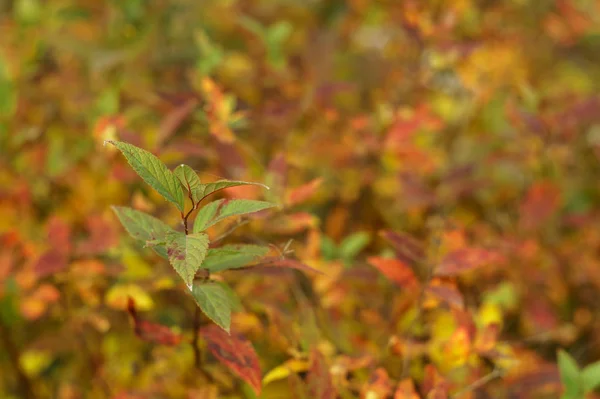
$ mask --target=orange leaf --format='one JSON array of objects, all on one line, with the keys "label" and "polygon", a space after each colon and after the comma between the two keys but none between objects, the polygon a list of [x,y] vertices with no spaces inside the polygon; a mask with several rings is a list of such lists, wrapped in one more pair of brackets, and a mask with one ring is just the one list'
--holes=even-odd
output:
[{"label": "orange leaf", "polygon": [[399,382],[398,386],[394,395],[394,399],[419,399],[419,396],[416,391],[412,380],[407,378]]},{"label": "orange leaf", "polygon": [[260,395],[261,389],[261,372],[258,357],[250,342],[242,338],[227,334],[224,330],[215,325],[211,325],[203,329],[201,333],[207,343],[208,350],[222,363],[252,387],[256,395]]},{"label": "orange leaf", "polygon": [[399,260],[379,257],[370,257],[367,259],[370,264],[376,268],[390,280],[402,287],[409,288],[413,288],[418,286],[418,282],[412,270],[403,262]]},{"label": "orange leaf", "polygon": [[380,367],[375,370],[371,375],[367,383],[363,388],[361,397],[368,398],[380,398],[382,399],[387,397],[391,394],[392,388],[390,379],[388,374],[385,369]]},{"label": "orange leaf", "polygon": [[318,189],[323,182],[323,178],[317,178],[305,184],[290,191],[287,196],[287,205],[292,206],[297,205],[306,201],[312,197]]},{"label": "orange leaf", "polygon": [[444,258],[438,266],[435,272],[436,276],[453,276],[463,272],[476,269],[490,262],[496,258],[496,253],[488,250],[476,248],[463,248],[451,252],[447,255]]}]

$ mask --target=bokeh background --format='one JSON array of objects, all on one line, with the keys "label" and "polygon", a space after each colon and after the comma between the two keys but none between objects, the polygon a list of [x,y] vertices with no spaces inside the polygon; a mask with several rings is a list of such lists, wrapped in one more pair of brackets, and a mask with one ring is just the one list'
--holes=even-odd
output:
[{"label": "bokeh background", "polygon": [[[194,306],[167,263],[130,240],[109,207],[116,204],[145,210],[177,227],[179,215],[131,171],[120,153],[102,145],[104,139],[120,139],[152,151],[171,167],[185,161],[206,181],[224,178],[266,182],[272,190],[231,189],[224,196],[266,199],[282,205],[279,210],[239,228],[228,241],[268,244],[324,274],[262,268],[222,274],[239,296],[244,310],[234,314],[232,329],[254,344],[264,377],[262,398],[501,398],[558,398],[562,390],[556,352],[561,347],[582,367],[600,358],[600,222],[599,215],[600,137],[600,2],[596,0],[428,0],[152,0],[0,0],[0,397],[13,398],[254,398],[253,390],[203,349],[203,371],[194,368],[190,331]],[[142,318],[165,325],[185,339],[179,345],[163,345],[137,338],[125,308],[127,296],[134,298]]]}]

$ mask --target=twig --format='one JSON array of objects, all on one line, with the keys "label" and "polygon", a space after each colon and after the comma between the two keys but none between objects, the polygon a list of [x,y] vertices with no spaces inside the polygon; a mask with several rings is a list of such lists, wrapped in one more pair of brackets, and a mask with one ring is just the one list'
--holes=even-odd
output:
[{"label": "twig", "polygon": [[19,355],[17,348],[10,335],[10,333],[0,321],[0,338],[11,363],[16,375],[19,390],[22,398],[33,399],[36,397],[33,390],[32,384],[28,377],[23,370],[19,361]]},{"label": "twig", "polygon": [[249,219],[241,219],[241,220],[234,224],[230,228],[220,235],[211,241],[211,245],[222,240],[228,236],[234,231],[238,228],[244,225],[249,223]]},{"label": "twig", "polygon": [[494,379],[502,375],[502,371],[496,368],[488,374],[477,380],[468,386],[462,389],[453,395],[451,399],[456,399],[464,395],[481,387],[489,382]]}]

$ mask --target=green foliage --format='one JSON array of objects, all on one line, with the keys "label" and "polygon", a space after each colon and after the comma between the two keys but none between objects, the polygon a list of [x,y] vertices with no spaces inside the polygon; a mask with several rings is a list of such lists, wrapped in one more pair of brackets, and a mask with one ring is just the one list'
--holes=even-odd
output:
[{"label": "green foliage", "polygon": [[[152,216],[128,207],[111,206],[123,226],[131,236],[143,245],[150,241],[160,240],[165,238],[168,234],[174,232],[172,228],[160,220]],[[157,244],[151,247],[163,258],[168,259],[167,250],[165,244]]]},{"label": "green foliage", "polygon": [[217,248],[209,249],[208,253],[202,266],[212,273],[242,267],[253,261],[266,255],[269,248],[255,245],[234,244],[230,244]]},{"label": "green foliage", "polygon": [[558,365],[560,372],[561,381],[564,387],[564,391],[561,399],[571,399],[582,398],[593,391],[600,386],[600,361],[588,365],[581,370],[575,361],[565,350],[558,350]]},{"label": "green foliage", "polygon": [[174,172],[175,176],[179,179],[181,183],[191,195],[195,204],[202,198],[198,195],[198,188],[202,186],[202,184],[198,176],[194,170],[188,166],[183,164],[175,168]]},{"label": "green foliage", "polygon": [[346,266],[350,266],[358,254],[370,243],[371,239],[370,235],[365,232],[357,232],[344,238],[338,247],[330,237],[324,237],[321,242],[321,250],[325,259],[332,260],[339,259],[343,261]]},{"label": "green foliage", "polygon": [[234,216],[247,214],[256,212],[274,207],[275,205],[271,203],[262,201],[235,199],[231,200],[221,199],[210,203],[203,207],[198,213],[195,220],[193,230],[195,232],[200,232],[229,217]]},{"label": "green foliage", "polygon": [[130,144],[111,140],[107,142],[112,144],[120,150],[137,174],[147,183],[166,199],[176,205],[178,209],[182,212],[184,211],[184,194],[177,179],[173,174],[156,156],[145,150],[136,147]]},{"label": "green foliage", "polygon": [[216,324],[229,333],[231,320],[231,311],[235,304],[231,298],[231,294],[220,284],[213,281],[208,283],[194,283],[191,294],[198,305],[206,315]]},{"label": "green foliage", "polygon": [[195,274],[201,266],[208,250],[209,240],[208,235],[202,233],[186,234],[174,231],[169,233],[157,241],[149,241],[147,245],[164,245],[167,252],[169,261],[175,270],[182,278],[188,287],[191,287]]},{"label": "green foliage", "polygon": [[561,380],[565,388],[565,391],[561,399],[570,399],[581,398],[583,395],[583,387],[579,367],[575,361],[568,353],[561,349],[558,353],[558,364],[560,372]]},{"label": "green foliage", "polygon": [[222,180],[214,183],[202,184],[195,171],[187,165],[181,164],[172,172],[155,156],[130,144],[114,141],[109,141],[123,153],[132,167],[143,179],[182,211],[182,220],[186,228],[185,233],[176,231],[158,219],[131,208],[112,206],[123,226],[134,239],[151,247],[160,255],[168,259],[170,263],[189,288],[197,304],[208,317],[229,333],[232,308],[239,308],[238,302],[232,291],[222,284],[211,282],[194,283],[198,269],[205,268],[208,273],[241,267],[266,254],[269,249],[253,245],[229,245],[219,248],[209,249],[209,236],[203,231],[218,222],[230,216],[246,214],[270,208],[273,204],[261,201],[247,200],[220,200],[209,203],[199,211],[194,224],[194,232],[189,235],[187,229],[188,215],[183,215],[183,195],[179,182],[190,192],[193,211],[203,198],[219,190],[235,186],[255,184],[248,182]]}]

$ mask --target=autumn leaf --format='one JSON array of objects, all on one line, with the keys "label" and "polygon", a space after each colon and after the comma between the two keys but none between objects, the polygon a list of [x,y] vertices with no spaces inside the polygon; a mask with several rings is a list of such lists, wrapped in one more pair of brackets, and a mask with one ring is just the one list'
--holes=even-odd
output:
[{"label": "autumn leaf", "polygon": [[317,191],[323,182],[323,178],[317,178],[290,191],[287,195],[286,204],[290,207],[300,204],[310,199]]},{"label": "autumn leaf", "polygon": [[320,399],[332,399],[336,398],[336,392],[332,382],[331,375],[325,359],[319,350],[315,348],[311,351],[310,362],[310,366],[307,378],[308,391],[311,398]]},{"label": "autumn leaf", "polygon": [[145,341],[162,345],[173,346],[178,345],[182,339],[181,335],[175,333],[169,328],[163,325],[139,319],[135,305],[135,301],[130,297],[128,300],[127,310],[134,322],[134,331],[139,338]]},{"label": "autumn leaf", "polygon": [[403,262],[397,259],[377,257],[368,257],[367,262],[377,269],[389,279],[400,287],[412,289],[418,287],[419,284],[412,270]]},{"label": "autumn leaf", "polygon": [[404,379],[399,382],[394,395],[394,399],[421,399],[415,389],[413,381],[410,379]]},{"label": "autumn leaf", "polygon": [[462,248],[451,252],[445,256],[435,270],[435,275],[440,276],[454,276],[464,272],[474,270],[487,264],[496,259],[497,259],[497,254],[489,250],[477,248]]},{"label": "autumn leaf", "polygon": [[256,394],[260,396],[261,390],[261,372],[258,357],[250,342],[234,334],[229,335],[224,331],[216,326],[212,325],[201,329],[201,336],[206,340],[208,349],[213,356],[251,386]]}]

